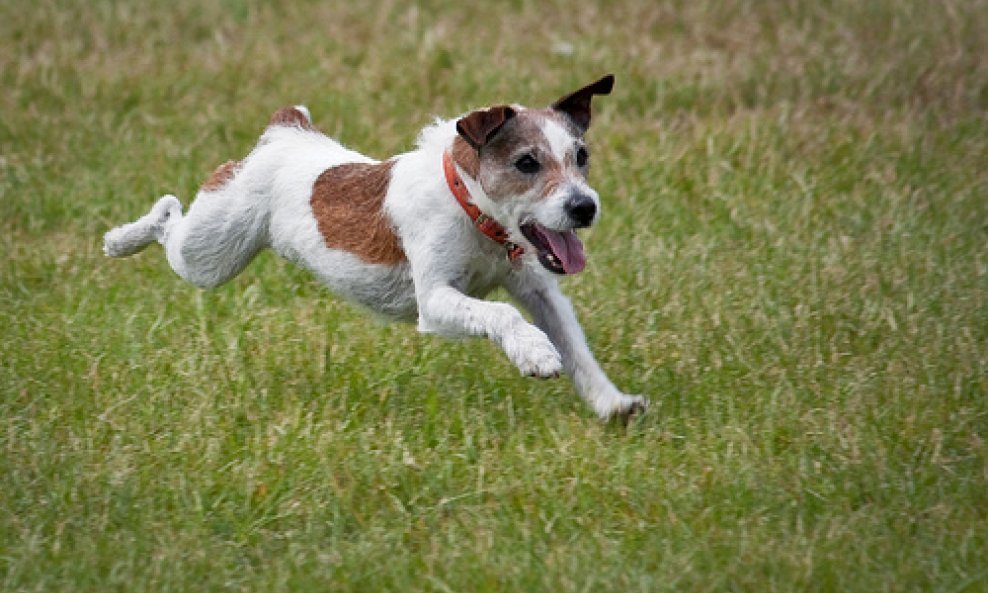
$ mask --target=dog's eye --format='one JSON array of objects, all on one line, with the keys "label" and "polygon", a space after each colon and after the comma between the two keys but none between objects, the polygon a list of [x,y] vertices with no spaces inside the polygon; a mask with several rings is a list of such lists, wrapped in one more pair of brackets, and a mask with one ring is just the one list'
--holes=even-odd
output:
[{"label": "dog's eye", "polygon": [[521,173],[532,174],[538,172],[541,166],[539,162],[530,154],[526,154],[515,161],[515,166]]},{"label": "dog's eye", "polygon": [[589,157],[589,153],[585,147],[580,147],[576,154],[576,163],[578,167],[585,167],[588,163]]}]

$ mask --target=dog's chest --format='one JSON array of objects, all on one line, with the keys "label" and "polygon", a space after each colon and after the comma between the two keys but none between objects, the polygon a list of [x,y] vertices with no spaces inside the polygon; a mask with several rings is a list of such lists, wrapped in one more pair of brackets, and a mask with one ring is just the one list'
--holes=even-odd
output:
[{"label": "dog's chest", "polygon": [[511,270],[507,262],[499,262],[488,257],[478,257],[471,261],[456,278],[453,283],[455,287],[471,297],[483,298],[496,288],[502,285],[506,274]]}]

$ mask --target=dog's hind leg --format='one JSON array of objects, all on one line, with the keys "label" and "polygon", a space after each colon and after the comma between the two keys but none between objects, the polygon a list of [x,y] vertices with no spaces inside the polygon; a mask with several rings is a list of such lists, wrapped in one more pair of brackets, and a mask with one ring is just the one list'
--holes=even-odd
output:
[{"label": "dog's hind leg", "polygon": [[189,209],[186,215],[172,225],[167,225],[163,242],[169,262],[174,271],[188,281],[202,288],[211,288],[222,284],[239,274],[268,243],[267,216],[259,212],[255,206],[226,192],[211,194],[201,192]]},{"label": "dog's hind leg", "polygon": [[[236,276],[259,252],[270,245],[270,214],[273,178],[282,159],[281,150],[262,135],[261,143],[242,161],[229,161],[218,167],[205,182],[184,217],[178,199],[170,195],[163,196],[146,216],[111,230],[104,236],[104,251],[109,257],[124,257],[137,253],[156,240],[165,247],[167,259],[174,271],[190,282],[204,288],[215,287]],[[301,105],[279,109],[273,114],[267,130],[289,128],[306,132],[314,130],[308,109]]]},{"label": "dog's hind leg", "polygon": [[[236,163],[229,163],[220,167],[199,193],[184,217],[178,199],[170,195],[162,197],[148,214],[134,222],[113,229],[104,236],[104,251],[109,256],[124,257],[138,252],[155,239],[164,246],[168,262],[174,271],[189,282],[204,288],[215,287],[236,276],[268,243],[266,201],[234,181]],[[210,186],[218,177],[227,184]]]}]

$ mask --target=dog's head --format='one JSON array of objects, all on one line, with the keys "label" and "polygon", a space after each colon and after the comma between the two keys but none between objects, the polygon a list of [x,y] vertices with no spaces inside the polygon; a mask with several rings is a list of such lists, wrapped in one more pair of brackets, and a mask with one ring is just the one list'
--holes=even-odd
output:
[{"label": "dog's head", "polygon": [[600,203],[598,195],[587,183],[591,155],[584,138],[591,121],[592,96],[610,94],[615,77],[608,75],[597,81],[559,99],[548,108],[534,109],[517,106],[498,106],[472,112],[458,120],[456,126],[459,136],[454,143],[453,159],[482,188],[483,196],[475,196],[482,209],[509,230],[513,237],[521,235],[546,269],[559,274],[577,273],[585,266],[583,247],[573,230],[591,225],[599,219]]}]

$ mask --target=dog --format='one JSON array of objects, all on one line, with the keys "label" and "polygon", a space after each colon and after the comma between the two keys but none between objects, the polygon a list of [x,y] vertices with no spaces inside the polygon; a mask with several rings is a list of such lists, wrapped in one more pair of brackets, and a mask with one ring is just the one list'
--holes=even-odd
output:
[{"label": "dog", "polygon": [[[453,120],[438,120],[421,130],[415,149],[380,162],[351,150],[318,131],[304,105],[277,109],[255,147],[243,160],[225,162],[205,181],[185,215],[176,196],[163,195],[143,218],[108,231],[103,239],[106,256],[128,257],[155,241],[163,245],[169,264],[178,275],[201,288],[217,287],[240,273],[261,250],[268,248],[310,271],[334,292],[389,319],[415,321],[419,331],[453,337],[484,336],[496,343],[523,375],[546,378],[566,372],[583,398],[601,418],[627,418],[646,409],[647,399],[619,392],[593,357],[570,303],[558,287],[557,276],[579,273],[586,264],[584,249],[574,230],[593,225],[600,217],[600,198],[587,182],[591,156],[584,137],[590,125],[592,97],[610,94],[615,78],[609,74],[541,109],[506,104],[473,111]],[[482,299],[500,285],[533,316],[533,325],[511,304]]]}]

